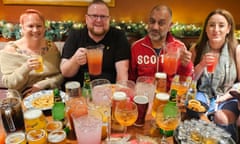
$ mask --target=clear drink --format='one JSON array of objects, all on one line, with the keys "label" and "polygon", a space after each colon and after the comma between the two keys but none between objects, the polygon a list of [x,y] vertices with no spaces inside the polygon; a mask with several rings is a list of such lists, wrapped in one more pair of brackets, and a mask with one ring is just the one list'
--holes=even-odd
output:
[{"label": "clear drink", "polygon": [[144,95],[148,97],[149,99],[149,101],[151,104],[154,98],[155,88],[156,90],[155,82],[155,78],[153,77],[145,76],[142,76],[138,77],[138,78],[136,82],[136,95]]}]

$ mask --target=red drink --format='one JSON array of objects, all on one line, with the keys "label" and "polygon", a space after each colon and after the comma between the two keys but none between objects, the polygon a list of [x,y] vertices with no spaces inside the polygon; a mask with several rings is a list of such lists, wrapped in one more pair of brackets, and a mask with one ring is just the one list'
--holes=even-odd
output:
[{"label": "red drink", "polygon": [[215,56],[214,55],[213,60],[211,63],[208,63],[207,68],[208,73],[214,73],[216,66],[218,62],[218,58],[219,57]]},{"label": "red drink", "polygon": [[164,56],[164,61],[163,66],[164,72],[168,74],[168,75],[172,75],[176,74],[177,70],[178,62],[178,58],[173,56],[165,55]]}]

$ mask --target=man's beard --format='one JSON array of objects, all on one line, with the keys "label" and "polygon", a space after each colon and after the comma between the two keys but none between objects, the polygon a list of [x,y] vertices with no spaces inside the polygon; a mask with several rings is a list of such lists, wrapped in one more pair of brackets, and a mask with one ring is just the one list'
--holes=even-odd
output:
[{"label": "man's beard", "polygon": [[90,29],[89,28],[90,33],[95,36],[104,36],[107,32],[107,30],[103,29],[101,30],[103,31],[97,31],[97,33],[94,29],[94,28]]}]

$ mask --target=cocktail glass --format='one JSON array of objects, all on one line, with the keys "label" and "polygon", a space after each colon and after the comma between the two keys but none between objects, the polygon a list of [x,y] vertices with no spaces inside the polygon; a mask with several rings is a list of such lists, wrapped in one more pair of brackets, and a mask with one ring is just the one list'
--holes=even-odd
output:
[{"label": "cocktail glass", "polygon": [[124,130],[123,137],[122,141],[124,141],[130,137],[128,136],[127,135],[127,126],[130,126],[134,124],[138,117],[138,111],[137,106],[134,102],[128,101],[122,101],[118,103],[115,110],[115,117],[118,122],[123,126],[124,126]]},{"label": "cocktail glass", "polygon": [[180,123],[181,119],[181,116],[180,111],[179,111],[177,106],[165,107],[167,106],[161,105],[157,108],[156,118],[156,122],[157,124],[160,129],[161,134],[163,135],[161,139],[161,144],[168,144],[167,140],[166,139],[167,136],[172,135],[173,132],[177,127]]}]

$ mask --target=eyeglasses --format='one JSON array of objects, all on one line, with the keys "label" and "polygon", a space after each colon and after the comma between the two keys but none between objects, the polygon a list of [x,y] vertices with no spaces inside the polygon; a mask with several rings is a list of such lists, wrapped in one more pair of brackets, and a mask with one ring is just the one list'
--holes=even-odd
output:
[{"label": "eyeglasses", "polygon": [[109,17],[110,16],[100,15],[91,14],[93,15],[89,14],[87,14],[87,16],[88,16],[93,20],[97,20],[99,18],[102,20],[107,20]]}]

